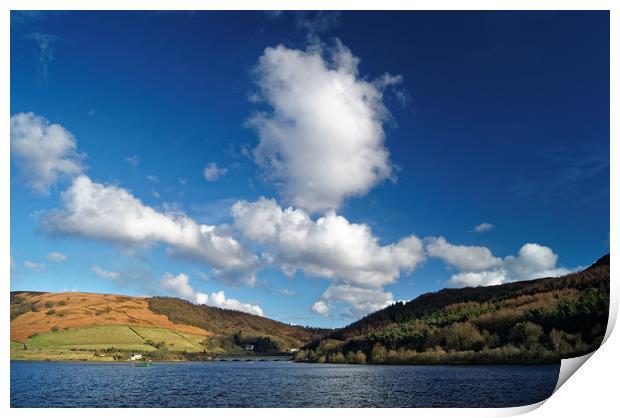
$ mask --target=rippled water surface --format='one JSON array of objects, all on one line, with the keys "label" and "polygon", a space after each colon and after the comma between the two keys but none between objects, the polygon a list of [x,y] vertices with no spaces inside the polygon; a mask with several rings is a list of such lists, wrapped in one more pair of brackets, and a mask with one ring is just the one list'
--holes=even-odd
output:
[{"label": "rippled water surface", "polygon": [[283,362],[216,362],[158,363],[148,368],[136,368],[126,363],[80,363],[11,361],[11,406],[16,407],[498,407],[526,405],[545,399],[553,392],[559,372],[559,365],[545,366],[365,366],[318,364],[303,364]]}]

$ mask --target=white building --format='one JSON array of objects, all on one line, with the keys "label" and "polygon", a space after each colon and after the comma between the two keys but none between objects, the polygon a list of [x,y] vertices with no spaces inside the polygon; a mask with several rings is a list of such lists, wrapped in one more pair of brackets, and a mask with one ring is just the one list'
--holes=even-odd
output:
[{"label": "white building", "polygon": [[132,354],[130,357],[130,359],[131,361],[140,360],[143,358],[142,354]]}]

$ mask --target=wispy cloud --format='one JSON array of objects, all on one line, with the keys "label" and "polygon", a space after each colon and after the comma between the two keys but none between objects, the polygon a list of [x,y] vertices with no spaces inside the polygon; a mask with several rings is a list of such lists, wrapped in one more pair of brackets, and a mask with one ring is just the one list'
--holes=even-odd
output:
[{"label": "wispy cloud", "polygon": [[68,256],[62,253],[58,252],[50,252],[46,257],[49,261],[57,263],[65,261],[68,259]]},{"label": "wispy cloud", "polygon": [[[541,158],[544,164],[543,173],[539,178],[519,181],[512,186],[512,193],[515,198],[535,198],[546,201],[551,199],[577,195],[582,196],[587,194],[582,192],[584,187],[591,187],[587,181],[598,175],[609,173],[610,153],[608,146],[593,146],[587,145],[579,148],[553,147],[542,150]],[[608,187],[603,187],[600,189],[609,192]],[[593,191],[589,190],[588,196],[592,196]]]},{"label": "wispy cloud", "polygon": [[49,76],[49,67],[54,59],[54,51],[53,44],[62,38],[55,35],[38,32],[32,32],[27,37],[35,42],[36,46],[34,53],[37,60],[37,65],[39,76],[47,83]]},{"label": "wispy cloud", "polygon": [[97,265],[93,265],[91,268],[92,272],[99,277],[109,279],[116,280],[120,278],[120,273],[113,271],[109,271],[102,268]]},{"label": "wispy cloud", "polygon": [[295,21],[298,28],[307,32],[312,37],[328,31],[337,27],[340,26],[340,12],[336,11],[299,11],[295,13]]},{"label": "wispy cloud", "polygon": [[293,290],[286,288],[282,288],[275,290],[279,293],[286,296],[293,296],[297,295],[297,292]]},{"label": "wispy cloud", "polygon": [[27,23],[31,23],[41,18],[43,14],[42,11],[34,10],[12,10],[10,16],[11,24],[14,25],[14,24],[19,25]]},{"label": "wispy cloud", "polygon": [[215,162],[211,162],[204,168],[203,173],[206,180],[212,182],[223,176],[228,172],[228,168],[219,168]]},{"label": "wispy cloud", "polygon": [[45,272],[46,268],[46,266],[45,265],[41,263],[37,263],[29,260],[25,260],[27,261],[24,261],[24,266],[26,269],[38,272]]},{"label": "wispy cloud", "polygon": [[128,163],[134,167],[138,167],[140,162],[140,159],[138,155],[136,154],[132,155],[134,156],[130,156],[126,158],[126,160]]}]

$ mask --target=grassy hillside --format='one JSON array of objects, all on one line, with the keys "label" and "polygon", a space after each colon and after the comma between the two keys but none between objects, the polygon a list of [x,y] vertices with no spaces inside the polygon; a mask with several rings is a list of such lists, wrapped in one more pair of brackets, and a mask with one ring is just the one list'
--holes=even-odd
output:
[{"label": "grassy hillside", "polygon": [[[46,359],[95,360],[127,359],[133,353],[142,353],[153,359],[197,359],[220,355],[263,354],[276,353],[299,347],[325,335],[327,331],[303,328],[240,312],[197,305],[175,298],[145,298],[103,294],[73,293],[11,292],[11,357],[15,359]],[[245,349],[248,344],[253,345],[253,350]]]},{"label": "grassy hillside", "polygon": [[610,259],[608,254],[584,271],[557,278],[547,278],[511,283],[495,286],[444,290],[423,295],[407,303],[398,303],[370,315],[342,329],[336,330],[320,341],[309,344],[296,356],[299,361],[366,363],[382,363],[435,364],[444,363],[543,363],[556,362],[563,358],[581,355],[594,350],[600,345],[606,329],[609,303],[609,277]]}]

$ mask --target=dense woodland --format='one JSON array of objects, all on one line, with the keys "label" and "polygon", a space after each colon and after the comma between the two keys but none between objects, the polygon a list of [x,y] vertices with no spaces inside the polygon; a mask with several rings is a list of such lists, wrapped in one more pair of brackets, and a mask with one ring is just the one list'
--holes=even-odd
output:
[{"label": "dense woodland", "polygon": [[555,363],[561,359],[587,354],[600,346],[607,326],[609,299],[610,258],[608,254],[584,271],[556,278],[547,278],[486,287],[451,289],[425,294],[407,303],[397,303],[372,314],[342,329],[336,330],[321,340],[310,343],[297,353],[296,361],[344,363],[411,364],[513,364]]}]

